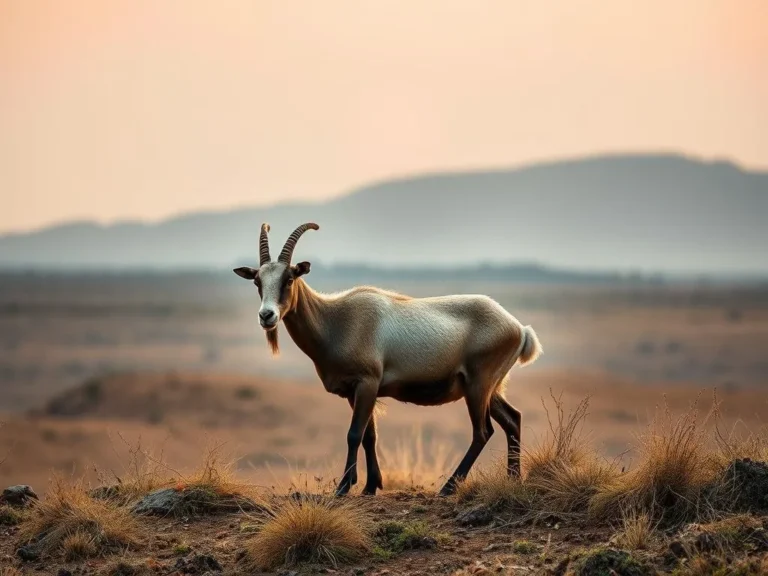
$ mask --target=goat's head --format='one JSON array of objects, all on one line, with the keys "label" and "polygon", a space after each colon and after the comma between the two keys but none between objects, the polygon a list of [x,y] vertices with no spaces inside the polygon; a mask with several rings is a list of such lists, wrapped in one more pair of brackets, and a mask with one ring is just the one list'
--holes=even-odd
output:
[{"label": "goat's head", "polygon": [[265,223],[261,225],[260,242],[260,265],[258,269],[247,267],[241,267],[234,269],[235,274],[243,278],[253,281],[257,288],[261,299],[261,305],[259,311],[259,320],[262,327],[268,334],[275,330],[279,322],[293,307],[296,301],[296,292],[294,286],[294,280],[310,272],[310,263],[305,261],[292,266],[291,260],[294,249],[298,240],[306,230],[319,230],[319,226],[314,223],[306,223],[296,228],[289,237],[276,261],[271,260],[269,249],[268,233],[270,229],[269,224]]}]

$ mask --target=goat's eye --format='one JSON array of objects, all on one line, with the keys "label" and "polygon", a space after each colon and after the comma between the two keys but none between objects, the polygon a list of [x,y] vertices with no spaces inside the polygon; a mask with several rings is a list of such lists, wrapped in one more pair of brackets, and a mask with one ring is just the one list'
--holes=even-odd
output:
[{"label": "goat's eye", "polygon": [[289,288],[293,283],[294,279],[289,277],[286,282],[286,284]]}]

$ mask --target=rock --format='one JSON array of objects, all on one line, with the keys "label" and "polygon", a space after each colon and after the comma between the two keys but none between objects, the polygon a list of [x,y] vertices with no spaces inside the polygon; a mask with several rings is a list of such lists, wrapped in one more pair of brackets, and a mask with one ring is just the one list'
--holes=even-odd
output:
[{"label": "rock", "polygon": [[768,510],[768,463],[755,461],[747,458],[731,462],[725,472],[726,482],[732,482],[735,488],[736,498],[735,505],[738,510],[756,512]]},{"label": "rock", "polygon": [[173,488],[166,488],[158,490],[147,495],[138,502],[133,508],[133,512],[137,514],[164,515],[169,515],[174,513],[181,506],[183,499],[182,493]]},{"label": "rock", "polygon": [[669,545],[669,551],[677,558],[688,558],[689,556],[688,550],[687,550],[685,545],[679,540],[674,540]]},{"label": "rock", "polygon": [[208,513],[231,512],[241,510],[250,512],[259,508],[255,503],[243,497],[235,496],[222,496],[201,488],[190,488],[181,490],[174,488],[162,488],[147,495],[134,505],[132,510],[135,514],[146,515],[173,516],[185,518],[189,516]]},{"label": "rock", "polygon": [[15,485],[5,489],[0,497],[0,504],[6,504],[12,506],[21,507],[32,503],[33,500],[39,500],[39,498],[30,486],[26,485]]},{"label": "rock", "polygon": [[713,535],[706,532],[702,532],[702,533],[698,535],[695,541],[695,546],[698,551],[703,552],[712,552],[718,548],[718,544],[717,540]]},{"label": "rock", "polygon": [[422,549],[433,549],[437,547],[437,541],[434,537],[426,536],[409,535],[403,539],[403,549],[409,550]]},{"label": "rock", "polygon": [[579,576],[603,576],[609,574],[619,576],[650,576],[653,572],[649,567],[639,562],[628,553],[622,550],[608,549],[600,549],[589,553],[577,561],[576,566],[575,574]]},{"label": "rock", "polygon": [[189,558],[179,558],[173,568],[183,574],[198,575],[202,575],[209,572],[221,572],[223,569],[219,562],[212,555],[196,555]]},{"label": "rock", "polygon": [[26,561],[34,561],[39,559],[41,554],[39,550],[36,546],[32,545],[25,545],[17,549],[17,555],[21,560]]},{"label": "rock", "polygon": [[466,526],[482,526],[491,522],[493,518],[493,514],[491,509],[484,505],[478,505],[462,511],[456,516],[456,521],[459,525]]}]

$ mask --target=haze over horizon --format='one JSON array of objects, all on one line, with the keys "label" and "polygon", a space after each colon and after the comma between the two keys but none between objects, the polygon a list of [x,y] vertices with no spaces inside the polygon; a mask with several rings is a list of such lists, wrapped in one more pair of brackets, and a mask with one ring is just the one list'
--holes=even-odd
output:
[{"label": "haze over horizon", "polygon": [[80,0],[63,4],[39,0],[4,0],[0,5],[0,186],[4,209],[0,214],[0,234],[28,230],[64,221],[157,221],[177,214],[294,201],[329,199],[380,181],[428,173],[520,167],[546,161],[631,152],[678,153],[706,160],[727,160],[754,171],[768,169],[768,72],[761,64],[768,60],[768,4],[758,1],[695,0],[604,3],[594,0],[546,5],[517,2],[464,3],[457,0],[414,4],[337,1],[322,4],[234,1],[215,6],[204,2],[169,3]]}]

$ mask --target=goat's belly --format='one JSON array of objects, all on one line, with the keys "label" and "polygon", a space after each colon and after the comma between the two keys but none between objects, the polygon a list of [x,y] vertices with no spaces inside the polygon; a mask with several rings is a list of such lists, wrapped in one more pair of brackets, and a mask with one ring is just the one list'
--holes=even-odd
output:
[{"label": "goat's belly", "polygon": [[388,383],[379,388],[379,397],[389,397],[401,402],[409,403],[424,406],[434,406],[456,401],[463,397],[463,391],[457,376],[453,376],[430,381],[409,381]]}]

